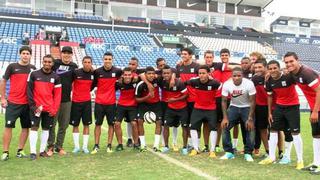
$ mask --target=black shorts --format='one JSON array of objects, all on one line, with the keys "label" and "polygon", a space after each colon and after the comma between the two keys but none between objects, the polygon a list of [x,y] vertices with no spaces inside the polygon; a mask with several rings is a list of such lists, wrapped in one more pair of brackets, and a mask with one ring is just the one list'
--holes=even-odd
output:
[{"label": "black shorts", "polygon": [[319,121],[320,116],[320,112],[318,112],[318,122],[314,123],[311,123],[312,132],[312,136],[319,136],[320,134],[320,119]]},{"label": "black shorts", "polygon": [[129,106],[129,107],[118,105],[117,108],[116,116],[115,120],[119,122],[122,122],[123,119],[125,119],[125,122],[129,122],[133,121],[137,119],[137,107],[135,106]]},{"label": "black shorts", "polygon": [[176,109],[167,108],[164,119],[163,118],[164,124],[165,125],[171,127],[177,127],[181,122],[182,127],[188,127],[189,125],[189,119],[187,111],[187,110],[186,106],[185,108],[176,110]]},{"label": "black shorts", "polygon": [[217,122],[220,123],[221,123],[223,118],[222,105],[221,106],[222,97],[216,97],[216,106],[217,118]]},{"label": "black shorts", "polygon": [[276,105],[274,110],[272,114],[273,118],[273,122],[271,126],[271,130],[282,131],[288,131],[294,133],[300,133],[300,112],[299,105],[287,106],[282,106]]},{"label": "black shorts", "polygon": [[75,126],[75,127],[79,126],[81,118],[82,120],[83,125],[87,126],[91,124],[92,124],[92,110],[91,101],[86,101],[88,102],[72,102],[70,118],[70,123],[68,124]]},{"label": "black shorts", "polygon": [[101,126],[103,124],[103,120],[106,115],[108,125],[113,125],[114,123],[116,111],[116,106],[115,104],[111,105],[103,105],[96,103],[95,104],[94,114],[95,118],[95,124],[99,126]]},{"label": "black shorts", "polygon": [[54,121],[54,117],[49,116],[49,113],[47,112],[42,112],[40,116],[41,117],[36,117],[34,112],[30,110],[29,113],[30,111],[31,127],[39,127],[40,123],[41,120],[41,125],[42,129],[47,130],[51,129],[52,125],[53,127]]},{"label": "black shorts", "polygon": [[187,109],[188,113],[189,121],[190,122],[191,115],[194,108],[194,102],[187,102]]},{"label": "black shorts", "polygon": [[168,103],[163,101],[159,102],[161,103],[162,115],[162,119],[164,119],[166,111],[168,107]]},{"label": "black shorts", "polygon": [[15,128],[15,123],[18,118],[20,118],[21,129],[22,128],[30,128],[31,126],[29,112],[30,111],[29,106],[28,104],[15,104],[8,101],[8,106],[6,107],[5,120],[5,127],[8,128]]},{"label": "black shorts", "polygon": [[258,129],[267,129],[268,127],[268,106],[266,106],[256,105],[255,110],[255,127]]},{"label": "black shorts", "polygon": [[217,117],[216,110],[202,110],[194,108],[191,115],[190,122],[190,128],[194,130],[200,131],[202,123],[207,121],[209,125],[210,129],[215,131],[217,128]]},{"label": "black shorts", "polygon": [[151,111],[155,113],[156,115],[156,121],[161,120],[162,120],[162,112],[161,103],[159,102],[151,104],[147,103],[141,103],[138,105],[138,109],[137,112],[138,110],[137,117],[139,119],[144,119],[144,114],[149,111]]}]

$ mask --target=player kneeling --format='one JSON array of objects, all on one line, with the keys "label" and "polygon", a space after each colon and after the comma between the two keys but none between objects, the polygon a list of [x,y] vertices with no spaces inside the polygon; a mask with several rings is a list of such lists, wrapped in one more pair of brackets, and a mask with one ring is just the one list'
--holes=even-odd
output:
[{"label": "player kneeling", "polygon": [[82,61],[83,68],[75,70],[73,74],[72,104],[71,111],[70,123],[73,127],[73,136],[74,146],[73,153],[80,153],[79,136],[79,127],[80,121],[82,118],[83,126],[83,145],[82,150],[85,154],[89,153],[88,147],[89,135],[89,125],[92,124],[92,116],[91,97],[90,93],[92,89],[92,85],[94,80],[94,75],[92,69],[92,58],[89,56],[85,56]]},{"label": "player kneeling", "polygon": [[30,108],[31,129],[29,138],[30,144],[30,156],[31,160],[35,160],[37,156],[36,155],[36,150],[38,135],[38,129],[41,121],[42,132],[41,136],[40,153],[40,157],[48,157],[44,147],[46,147],[49,134],[49,130],[53,124],[53,119],[57,112],[60,105],[61,95],[61,85],[59,76],[52,72],[53,63],[53,59],[51,55],[44,56],[42,61],[43,67],[39,70],[31,72],[28,79],[28,87],[27,91],[28,101]]},{"label": "player kneeling", "polygon": [[191,85],[195,90],[196,97],[194,107],[190,119],[190,132],[192,140],[193,149],[188,156],[191,156],[197,155],[200,151],[199,146],[198,135],[198,131],[200,131],[201,126],[204,121],[208,122],[210,129],[210,138],[211,146],[209,154],[209,157],[214,158],[216,157],[214,150],[216,145],[217,135],[217,118],[215,98],[216,91],[221,88],[221,83],[213,79],[209,79],[209,75],[210,71],[209,67],[207,65],[203,65],[199,67],[198,73],[198,77],[185,82],[187,85]]},{"label": "player kneeling", "polygon": [[173,127],[181,123],[183,130],[182,137],[183,135],[183,148],[181,153],[185,155],[188,153],[187,149],[188,131],[189,121],[188,123],[187,101],[186,103],[187,94],[187,90],[185,84],[179,80],[175,79],[174,87],[170,87],[170,83],[172,78],[173,73],[171,68],[166,64],[162,70],[162,76],[163,80],[160,83],[161,89],[167,91],[168,100],[168,104],[165,112],[164,119],[164,129],[163,131],[165,147],[162,150],[163,153],[168,153],[169,151],[168,141],[169,137],[169,127]]},{"label": "player kneeling", "polygon": [[133,146],[135,150],[139,149],[138,136],[138,130],[136,118],[137,112],[137,103],[135,99],[135,88],[137,84],[133,78],[133,74],[132,73],[131,68],[128,67],[123,69],[123,72],[122,77],[116,85],[116,89],[120,91],[120,95],[117,106],[116,120],[114,125],[116,137],[117,137],[118,145],[116,148],[116,151],[123,151],[122,134],[121,123],[124,118],[126,119],[126,122],[130,123],[132,128],[132,133],[134,144]]}]

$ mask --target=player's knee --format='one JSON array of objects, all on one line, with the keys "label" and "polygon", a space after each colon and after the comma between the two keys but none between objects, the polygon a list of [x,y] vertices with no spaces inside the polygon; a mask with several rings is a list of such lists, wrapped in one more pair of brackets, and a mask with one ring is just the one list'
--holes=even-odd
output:
[{"label": "player's knee", "polygon": [[121,123],[118,121],[117,120],[114,124],[114,127],[118,129],[121,127]]},{"label": "player's knee", "polygon": [[31,127],[32,132],[33,131],[36,131],[40,128],[36,126],[32,126],[34,127]]}]

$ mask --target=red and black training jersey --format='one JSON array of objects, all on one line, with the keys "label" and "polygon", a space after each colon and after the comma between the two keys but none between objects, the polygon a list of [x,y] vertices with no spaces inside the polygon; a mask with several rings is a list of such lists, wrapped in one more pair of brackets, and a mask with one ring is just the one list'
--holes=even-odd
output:
[{"label": "red and black training jersey", "polygon": [[[159,76],[157,77],[161,77],[162,75],[162,69],[157,69],[155,73]],[[173,73],[177,74],[177,70],[175,68],[171,68],[172,73]]]},{"label": "red and black training jersey", "polygon": [[134,77],[138,77],[139,75],[145,72],[145,69],[137,69],[134,71],[132,71],[132,73]]},{"label": "red and black training jersey", "polygon": [[[220,82],[221,82],[222,77],[222,73],[227,70],[227,65],[225,63],[213,62],[211,66],[209,66],[209,67],[211,71],[211,76],[216,80]],[[222,96],[221,93],[222,88],[220,88],[216,93],[216,97],[220,97]]]},{"label": "red and black training jersey", "polygon": [[[223,84],[225,82],[232,77],[232,70],[228,69],[227,69],[222,72],[221,81]],[[227,63],[230,65],[238,65],[240,64],[234,63]]]},{"label": "red and black training jersey", "polygon": [[[142,81],[140,81],[137,85],[136,87],[135,94],[136,97],[144,97],[148,95],[149,93],[148,88],[146,83]],[[159,83],[158,79],[155,79],[151,84],[153,85],[154,89],[154,97],[152,98],[146,99],[148,100],[144,103],[148,103],[151,104],[156,103],[160,101],[159,90]]]},{"label": "red and black training jersey", "polygon": [[[163,102],[167,102],[168,96],[167,91],[163,91],[162,87],[160,90],[161,92],[161,101]],[[156,73],[158,77],[158,79],[161,79],[160,81],[160,83],[162,83],[162,79],[161,80],[162,77],[162,70],[158,70],[160,69],[156,70]],[[177,72],[175,68],[171,68],[172,73],[175,73],[176,75],[176,71]]]},{"label": "red and black training jersey", "polygon": [[215,110],[216,108],[216,103],[215,98],[216,100],[215,94],[217,90],[221,88],[221,83],[213,79],[209,79],[208,82],[202,84],[199,78],[195,78],[188,81],[185,83],[195,88],[195,92],[196,96],[194,107],[195,108],[203,110]]},{"label": "red and black training jersey", "polygon": [[[186,82],[186,81],[190,80],[190,79],[198,76],[198,72],[199,64],[193,62],[189,65],[177,65],[176,68],[177,72],[176,73],[176,77],[181,79],[182,82]],[[187,87],[189,95],[187,101],[190,102],[194,102],[196,97],[195,96],[195,89],[192,87],[188,85],[187,86]]]},{"label": "red and black training jersey", "polygon": [[59,109],[61,98],[61,94],[62,92],[60,79],[58,75],[53,72],[49,73],[44,72],[41,68],[40,70],[34,71],[30,73],[28,80],[28,87],[27,92],[28,100],[30,107],[33,111],[38,107],[42,105],[43,106],[43,110],[42,111],[55,115]]},{"label": "red and black training jersey", "polygon": [[[185,84],[178,79],[175,79],[175,84],[174,86],[170,88],[169,86],[169,82],[162,80],[160,83],[160,87],[162,91],[166,96],[164,100],[162,96],[162,101],[167,102],[171,98],[178,98],[182,96],[183,95],[188,93]],[[172,109],[182,109],[186,107],[187,105],[187,104],[186,100],[180,100],[182,101],[177,101],[168,103],[168,107]]]},{"label": "red and black training jersey", "polygon": [[319,80],[319,76],[315,71],[310,68],[303,65],[302,65],[299,70],[297,74],[293,74],[293,76],[298,86],[300,87],[304,94],[308,102],[311,109],[312,110],[313,110],[316,100],[316,94],[315,90],[320,84]]},{"label": "red and black training jersey", "polygon": [[27,82],[28,76],[30,72],[36,69],[34,65],[29,64],[25,66],[18,63],[11,63],[7,68],[4,75],[3,74],[3,79],[7,80],[7,82],[10,78],[10,88],[8,97],[8,101],[17,104],[26,104],[28,103],[27,94]]},{"label": "red and black training jersey", "polygon": [[124,106],[128,107],[137,106],[137,103],[135,99],[135,89],[137,85],[137,83],[136,82],[132,82],[128,84],[127,84],[123,82],[121,83],[117,82],[116,85],[116,89],[119,90],[120,90],[120,96],[118,101],[118,105]]},{"label": "red and black training jersey", "polygon": [[254,72],[253,74],[251,70],[245,70],[247,71],[243,71],[243,77],[251,80],[253,78]]},{"label": "red and black training jersey", "polygon": [[276,80],[274,80],[271,76],[269,79],[266,83],[266,90],[269,95],[273,94],[273,92],[276,96],[276,103],[277,105],[288,106],[295,105],[299,105],[299,102],[298,95],[295,88],[295,81],[293,77],[290,74],[286,75],[282,74],[280,78]]},{"label": "red and black training jersey", "polygon": [[62,91],[61,102],[68,102],[71,100],[70,97],[72,88],[73,72],[74,70],[78,68],[77,63],[76,65],[73,61],[68,64],[63,63],[62,60],[58,59],[60,60],[54,60],[54,62],[53,71],[60,77],[62,86]]},{"label": "red and black training jersey", "polygon": [[268,96],[267,92],[265,88],[265,77],[263,76],[254,75],[252,78],[252,80],[255,86],[256,90],[256,104],[262,106],[267,106],[268,104],[267,100]]},{"label": "red and black training jersey", "polygon": [[116,96],[115,92],[116,88],[116,82],[118,78],[122,75],[122,70],[113,66],[110,70],[106,70],[103,66],[94,71],[94,87],[97,87],[96,97],[95,102],[99,104],[106,105],[111,105],[116,103]]},{"label": "red and black training jersey", "polygon": [[88,72],[85,72],[83,68],[79,69],[78,69],[73,72],[73,76],[72,101],[75,102],[83,102],[90,101],[91,99],[91,94],[90,94],[92,87],[94,79],[94,74],[92,71]]}]

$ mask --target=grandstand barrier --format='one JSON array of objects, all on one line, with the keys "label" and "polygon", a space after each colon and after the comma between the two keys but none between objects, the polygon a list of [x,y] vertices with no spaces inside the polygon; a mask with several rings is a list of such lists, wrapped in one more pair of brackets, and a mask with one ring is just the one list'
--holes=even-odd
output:
[{"label": "grandstand barrier", "polygon": [[66,46],[73,46],[78,47],[79,45],[79,43],[77,42],[70,42],[60,41],[60,45],[61,47]]},{"label": "grandstand barrier", "polygon": [[318,38],[305,38],[291,37],[283,36],[285,37],[281,37],[281,40],[286,43],[290,43],[303,44],[320,45],[320,39]]},{"label": "grandstand barrier", "polygon": [[50,45],[51,44],[50,41],[42,40],[31,40],[30,42],[31,46],[33,44],[46,45]]}]

